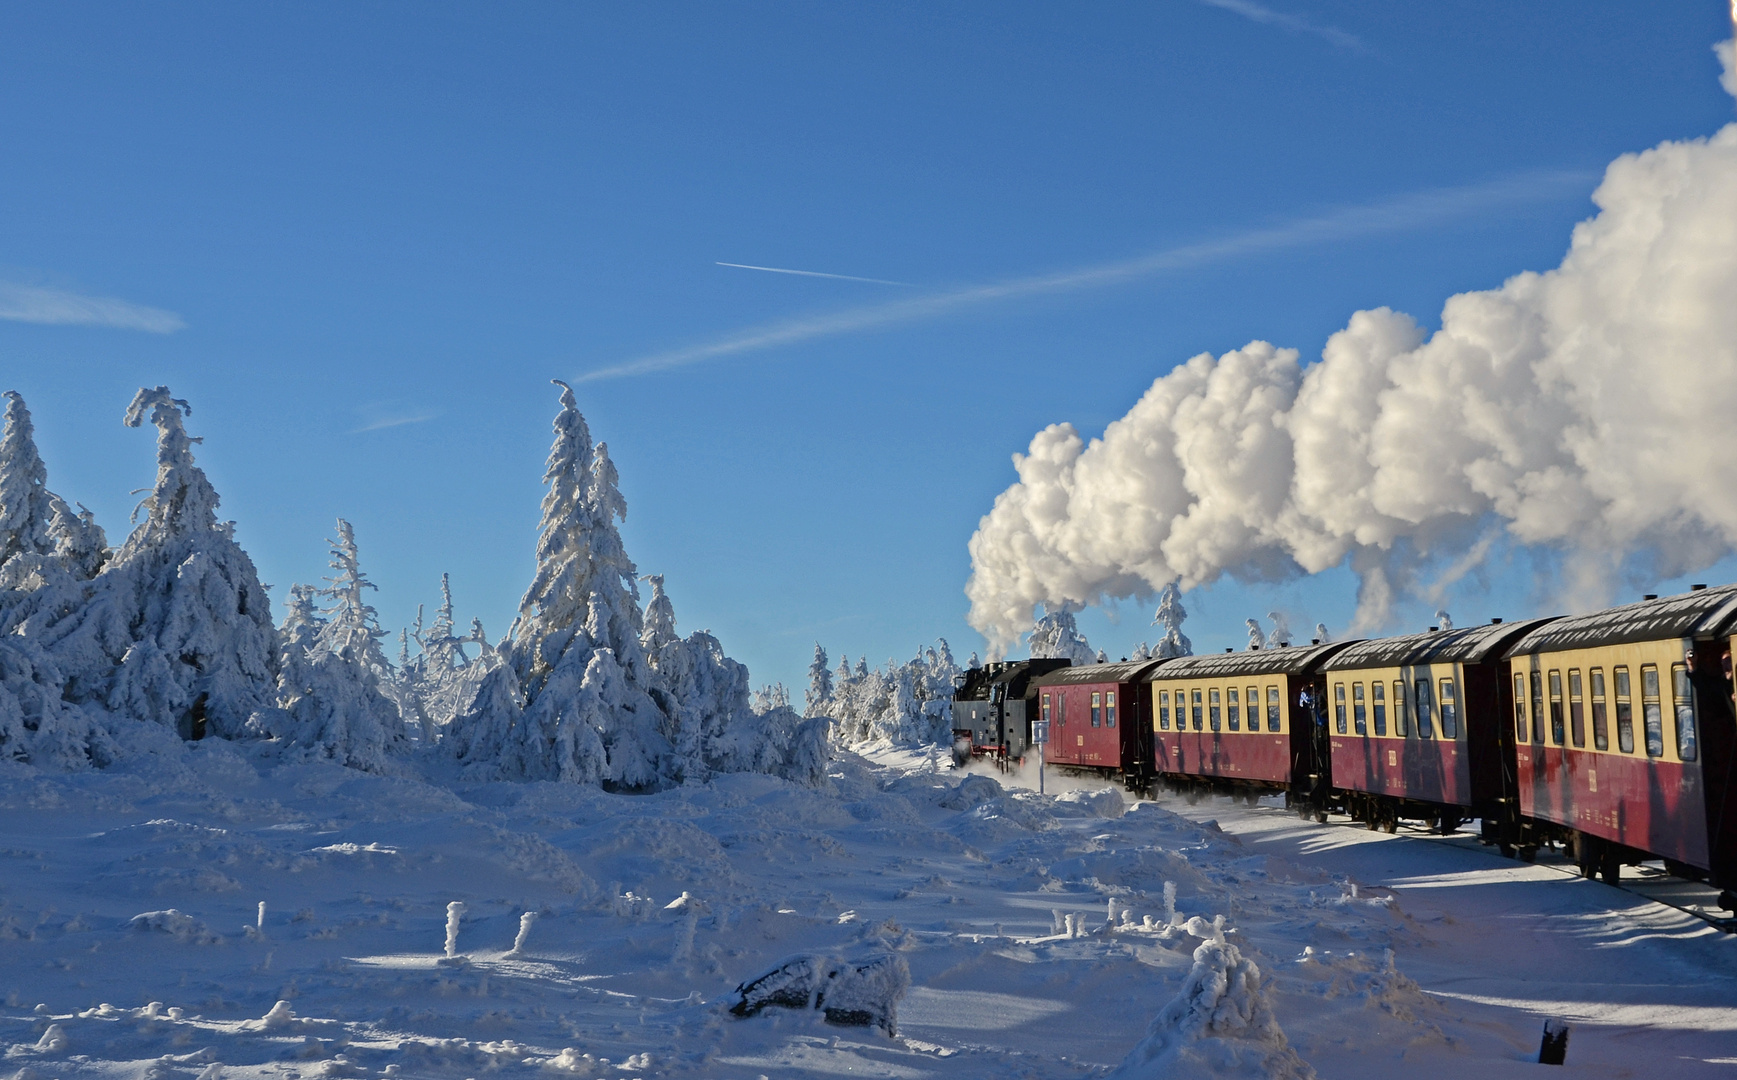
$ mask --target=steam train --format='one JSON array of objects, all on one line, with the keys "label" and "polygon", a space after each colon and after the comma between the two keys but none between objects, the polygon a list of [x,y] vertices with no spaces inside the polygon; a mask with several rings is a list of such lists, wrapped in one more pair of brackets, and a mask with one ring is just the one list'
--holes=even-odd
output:
[{"label": "steam train", "polygon": [[961,675],[954,699],[955,758],[1025,759],[1043,736],[1046,766],[1115,777],[1136,793],[1224,794],[1248,800],[1279,793],[1299,815],[1324,823],[1332,812],[1392,833],[1401,819],[1418,820],[1445,835],[1476,819],[1482,841],[1528,861],[1547,843],[1570,850],[1584,875],[1618,882],[1623,866],[1661,858],[1670,873],[1713,883],[1725,908],[1737,909],[1737,737],[1730,656],[1737,641],[1737,584],[1619,606],[1596,613],[1328,644],[1291,645],[1211,655],[1075,666],[1056,658],[993,663]]}]

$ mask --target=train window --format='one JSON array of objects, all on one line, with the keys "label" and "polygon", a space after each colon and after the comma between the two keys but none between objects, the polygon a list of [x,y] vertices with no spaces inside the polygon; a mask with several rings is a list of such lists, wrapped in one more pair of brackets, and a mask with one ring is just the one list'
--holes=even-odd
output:
[{"label": "train window", "polygon": [[1622,753],[1632,754],[1635,749],[1631,695],[1630,674],[1627,666],[1619,666],[1613,670],[1616,698],[1615,709],[1619,748]]},{"label": "train window", "polygon": [[1375,736],[1385,736],[1387,732],[1386,705],[1385,700],[1385,684],[1378,681],[1371,684],[1370,688],[1374,730]]},{"label": "train window", "polygon": [[1433,697],[1429,678],[1420,678],[1415,681],[1417,724],[1420,737],[1432,738],[1434,734],[1432,723],[1432,705]]},{"label": "train window", "polygon": [[1335,728],[1338,734],[1346,734],[1348,730],[1345,688],[1343,684],[1335,684]]},{"label": "train window", "polygon": [[1267,720],[1269,732],[1280,732],[1282,724],[1281,700],[1279,688],[1271,685],[1267,690]]},{"label": "train window", "polygon": [[1605,675],[1601,668],[1592,668],[1589,673],[1591,700],[1592,729],[1595,750],[1604,751],[1609,750],[1608,737],[1608,723]]},{"label": "train window", "polygon": [[1650,757],[1663,756],[1662,720],[1658,671],[1655,665],[1643,665],[1641,672],[1646,754]]},{"label": "train window", "polygon": [[1105,694],[1105,726],[1109,728],[1115,728],[1117,719],[1116,692],[1110,691]]},{"label": "train window", "polygon": [[1232,731],[1241,731],[1241,711],[1239,690],[1233,687],[1226,690],[1226,704],[1228,728]]},{"label": "train window", "polygon": [[1394,734],[1402,738],[1408,734],[1407,713],[1407,701],[1404,682],[1396,679],[1393,684],[1393,696],[1392,701],[1394,728]]},{"label": "train window", "polygon": [[1544,707],[1543,674],[1538,671],[1531,671],[1530,677],[1532,724],[1531,741],[1536,744],[1542,744],[1544,740],[1545,712]]},{"label": "train window", "polygon": [[1170,693],[1167,689],[1158,692],[1159,705],[1158,725],[1161,730],[1170,730]]},{"label": "train window", "polygon": [[1209,722],[1210,730],[1216,732],[1221,730],[1221,696],[1219,688],[1212,688],[1208,690],[1209,702]]},{"label": "train window", "polygon": [[1688,669],[1685,664],[1674,664],[1672,668],[1673,694],[1676,743],[1680,760],[1687,762],[1697,760],[1697,730],[1694,692]]},{"label": "train window", "polygon": [[1585,731],[1582,674],[1578,669],[1570,669],[1568,673],[1569,701],[1569,727],[1571,741],[1576,748],[1585,748]]},{"label": "train window", "polygon": [[1562,695],[1563,688],[1560,671],[1555,670],[1548,671],[1550,735],[1551,741],[1555,746],[1562,746],[1565,740],[1565,728]]},{"label": "train window", "polygon": [[1517,672],[1513,674],[1513,684],[1516,738],[1518,742],[1524,742],[1528,740],[1528,731],[1525,702],[1525,677],[1523,673]]},{"label": "train window", "polygon": [[1100,692],[1093,692],[1090,696],[1090,726],[1094,728],[1101,727],[1102,711],[1102,696]]},{"label": "train window", "polygon": [[1202,691],[1195,687],[1191,692],[1192,722],[1193,731],[1202,731],[1203,725]]},{"label": "train window", "polygon": [[1259,732],[1261,728],[1261,701],[1258,687],[1250,687],[1245,688],[1245,701],[1247,730],[1251,732]]},{"label": "train window", "polygon": [[1352,691],[1353,701],[1353,715],[1354,731],[1359,735],[1367,735],[1367,708],[1365,700],[1365,688],[1362,682],[1353,683]]},{"label": "train window", "polygon": [[1450,739],[1457,739],[1457,686],[1452,678],[1439,680],[1439,690],[1438,707],[1440,726],[1443,737]]}]

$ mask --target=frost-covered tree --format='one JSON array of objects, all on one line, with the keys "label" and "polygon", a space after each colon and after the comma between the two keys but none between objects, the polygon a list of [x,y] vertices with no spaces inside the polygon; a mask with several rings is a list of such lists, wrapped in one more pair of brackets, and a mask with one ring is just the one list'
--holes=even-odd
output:
[{"label": "frost-covered tree", "polygon": [[1162,627],[1165,631],[1155,650],[1155,656],[1160,660],[1193,655],[1191,641],[1181,632],[1181,627],[1188,614],[1180,599],[1180,577],[1166,584],[1160,594],[1159,603],[1153,623]]},{"label": "frost-covered tree", "polygon": [[1096,653],[1078,629],[1074,616],[1075,606],[1064,602],[1037,619],[1029,635],[1030,657],[1035,658],[1065,658],[1076,664],[1089,664],[1095,661]]},{"label": "frost-covered tree", "polygon": [[[339,517],[337,524],[338,539],[331,541],[331,568],[335,571],[324,590],[292,585],[280,641],[278,689],[282,713],[261,717],[261,725],[290,748],[307,750],[351,766],[374,771],[386,769],[388,755],[402,750],[407,740],[400,709],[387,692],[396,679],[379,643],[384,636],[375,610],[367,601],[365,590],[376,588],[363,573],[351,523]],[[324,610],[315,610],[316,598],[328,601]]]},{"label": "frost-covered tree", "polygon": [[970,655],[967,662],[968,669],[975,670],[982,666],[977,652],[974,650]]},{"label": "frost-covered tree", "polygon": [[906,664],[889,661],[883,670],[867,671],[836,687],[832,707],[834,737],[843,744],[872,743],[913,746],[951,740],[951,703],[955,679],[961,672],[944,639],[925,649]]},{"label": "frost-covered tree", "polygon": [[810,717],[825,715],[834,695],[834,682],[832,673],[829,667],[829,658],[824,648],[817,642],[809,670],[809,684],[805,697],[805,715]]},{"label": "frost-covered tree", "polygon": [[1248,642],[1248,649],[1252,651],[1262,649],[1268,643],[1258,620],[1250,617],[1245,622],[1247,628]]},{"label": "frost-covered tree", "polygon": [[[397,703],[407,725],[414,725],[426,739],[435,739],[473,700],[483,678],[502,661],[498,651],[490,644],[479,620],[473,619],[469,633],[458,635],[449,575],[441,574],[441,598],[433,622],[425,632],[422,626],[423,608],[419,605],[414,629],[401,633],[401,657],[395,679],[381,688]],[[411,639],[417,643],[418,653],[412,658],[408,646]],[[478,652],[474,658],[466,650],[473,645]]]},{"label": "frost-covered tree", "polygon": [[5,391],[5,430],[0,436],[0,634],[32,631],[23,624],[62,616],[84,599],[79,584],[96,576],[107,556],[106,537],[87,510],[75,513],[62,498],[47,488],[47,471],[35,445],[32,419],[21,396],[16,391]]},{"label": "frost-covered tree", "polygon": [[1267,638],[1269,643],[1277,647],[1285,647],[1291,643],[1291,633],[1288,626],[1288,618],[1280,611],[1271,611],[1267,617],[1273,627]]},{"label": "frost-covered tree", "polygon": [[89,589],[89,600],[43,631],[40,638],[67,679],[65,694],[68,701],[97,703],[121,715],[173,726],[187,736],[207,731],[229,737],[243,735],[253,714],[273,706],[278,649],[267,597],[252,562],[235,541],[233,523],[217,520],[218,496],[196,463],[183,421],[191,408],[163,387],[139,390],[124,418],[131,428],[151,422],[158,430],[156,483],[138,508],[145,516]]},{"label": "frost-covered tree", "polygon": [[1141,641],[1136,645],[1130,659],[1136,661],[1145,661],[1152,658],[1151,649],[1147,642]]},{"label": "frost-covered tree", "polygon": [[677,639],[673,604],[664,590],[664,575],[652,574],[642,578],[652,585],[652,597],[647,606],[641,640],[648,656],[656,654],[666,644]]},{"label": "frost-covered tree", "polygon": [[1451,631],[1454,627],[1451,615],[1444,609],[1436,609],[1435,616],[1436,623],[1440,630],[1445,631]]},{"label": "frost-covered tree", "polygon": [[1317,622],[1315,629],[1315,639],[1320,644],[1326,644],[1331,643],[1332,639],[1324,623]]}]

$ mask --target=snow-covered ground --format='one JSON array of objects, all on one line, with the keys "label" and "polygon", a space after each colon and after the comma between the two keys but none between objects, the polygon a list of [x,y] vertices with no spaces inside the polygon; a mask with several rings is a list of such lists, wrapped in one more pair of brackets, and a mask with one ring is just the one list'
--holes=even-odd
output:
[{"label": "snow-covered ground", "polygon": [[[372,776],[327,763],[282,765],[241,744],[209,740],[103,770],[64,775],[0,764],[0,1076],[700,1076],[1095,1077],[1124,1059],[1175,997],[1220,915],[1228,943],[1261,969],[1265,983],[1229,1005],[1268,1008],[1291,1048],[1322,1077],[1531,1076],[1543,1016],[1575,1019],[1568,1075],[1714,1075],[1737,1061],[1737,956],[1732,940],[1680,913],[1598,885],[1439,843],[1306,825],[1276,809],[1127,803],[1116,790],[1072,781],[1044,796],[951,772],[922,754],[845,755],[822,791],[751,773],[634,797],[559,783],[468,783],[434,775]],[[911,971],[894,1036],[776,1007],[744,1020],[727,1013],[736,984],[797,953],[853,956],[892,950]],[[1191,1075],[1248,1075],[1196,1055]],[[446,956],[449,903],[462,903],[452,960]],[[1166,882],[1175,885],[1176,927],[1165,904]]]}]

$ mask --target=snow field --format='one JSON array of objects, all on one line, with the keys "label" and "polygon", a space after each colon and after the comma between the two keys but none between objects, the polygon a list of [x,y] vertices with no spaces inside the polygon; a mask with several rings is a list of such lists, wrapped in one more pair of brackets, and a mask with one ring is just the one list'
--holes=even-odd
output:
[{"label": "snow field", "polygon": [[[1169,1031],[1164,1076],[1235,1076],[1279,1062],[1298,1076],[1385,1076],[1402,1062],[1428,1076],[1520,1066],[1535,1035],[1529,1014],[1424,994],[1404,973],[1407,956],[1432,947],[1429,934],[1385,891],[1245,847],[1216,828],[1103,788],[1040,797],[980,776],[928,771],[926,752],[879,764],[852,755],[834,763],[822,790],[760,774],[735,774],[638,797],[561,783],[468,783],[453,775],[378,777],[324,762],[284,763],[259,746],[175,742],[150,763],[65,775],[0,764],[0,1047],[5,1073],[41,1076],[387,1076],[702,1076],[1095,1077]],[[912,987],[897,1004],[897,1038],[777,1007],[745,1020],[727,1015],[736,986],[791,956],[843,957],[891,949],[906,963]],[[464,906],[448,959],[449,904]]]}]

